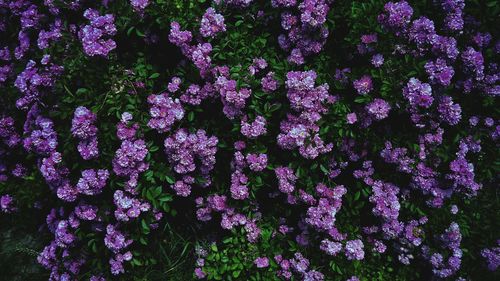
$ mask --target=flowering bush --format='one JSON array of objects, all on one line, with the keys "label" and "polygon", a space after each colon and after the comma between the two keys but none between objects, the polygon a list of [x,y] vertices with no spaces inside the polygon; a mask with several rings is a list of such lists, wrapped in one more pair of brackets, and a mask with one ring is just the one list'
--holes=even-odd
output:
[{"label": "flowering bush", "polygon": [[0,0],[0,270],[7,280],[352,280],[499,280],[500,255],[500,203],[498,195],[500,120],[500,34],[497,29],[500,6],[497,1],[459,0],[410,1],[354,0],[168,0],[62,1]]}]

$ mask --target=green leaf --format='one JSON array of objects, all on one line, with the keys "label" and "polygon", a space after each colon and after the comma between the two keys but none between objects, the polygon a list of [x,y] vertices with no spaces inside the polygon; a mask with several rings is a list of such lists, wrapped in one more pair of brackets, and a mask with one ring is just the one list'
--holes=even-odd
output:
[{"label": "green leaf", "polygon": [[150,75],[149,78],[150,79],[155,79],[159,77],[161,75],[158,73],[154,73]]}]

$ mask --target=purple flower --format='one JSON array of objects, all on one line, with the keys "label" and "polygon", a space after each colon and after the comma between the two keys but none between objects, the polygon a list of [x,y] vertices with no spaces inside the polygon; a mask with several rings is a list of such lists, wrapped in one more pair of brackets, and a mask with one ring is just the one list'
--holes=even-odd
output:
[{"label": "purple flower", "polygon": [[197,279],[202,279],[206,277],[208,275],[202,270],[203,269],[198,267],[197,269],[196,267],[194,272]]},{"label": "purple flower", "polygon": [[106,228],[106,234],[104,240],[106,247],[116,253],[125,248],[132,243],[132,240],[126,238],[124,234],[118,230],[116,226],[109,224]]},{"label": "purple flower", "polygon": [[15,211],[16,209],[16,207],[14,205],[14,199],[11,195],[7,194],[8,195],[2,195],[0,198],[0,211],[4,212],[5,213],[11,213]]},{"label": "purple flower", "polygon": [[420,19],[414,20],[409,30],[408,34],[410,42],[415,43],[417,47],[420,51],[424,51],[432,42],[436,33],[435,32],[434,22],[426,17],[420,17]]},{"label": "purple flower", "polygon": [[278,83],[276,79],[274,77],[274,72],[270,72],[267,74],[261,79],[261,83],[263,91],[267,93],[270,93],[275,91],[278,87]]},{"label": "purple flower", "polygon": [[434,99],[432,95],[432,89],[429,84],[420,82],[417,78],[410,78],[407,84],[403,90],[403,95],[409,102],[412,107],[421,106],[419,107],[427,108],[432,105]]},{"label": "purple flower", "polygon": [[238,200],[243,200],[248,198],[249,194],[248,187],[247,188],[248,180],[248,179],[246,175],[245,175],[241,172],[237,170],[237,171],[233,172],[232,176],[231,177],[231,185],[230,190],[232,198]]},{"label": "purple flower", "polygon": [[91,221],[96,219],[97,215],[98,208],[96,206],[85,204],[80,204],[82,205],[78,205],[75,209],[75,213],[76,215],[79,219]]},{"label": "purple flower", "polygon": [[254,264],[258,267],[256,268],[265,268],[269,266],[269,259],[266,257],[259,257],[254,260]]},{"label": "purple flower", "polygon": [[38,103],[45,93],[49,92],[50,93],[55,84],[57,77],[62,74],[64,68],[55,64],[51,63],[50,55],[45,55],[38,66],[35,61],[30,60],[23,71],[16,78],[14,85],[23,95],[16,101],[16,105],[19,109],[26,110],[30,108],[34,104]]},{"label": "purple flower", "polygon": [[475,74],[475,78],[478,80],[482,80],[484,76],[484,59],[482,53],[479,51],[475,51],[473,47],[468,47],[464,52],[463,50],[462,55],[461,57],[464,64],[464,69],[470,73],[471,73]]},{"label": "purple flower", "polygon": [[297,0],[271,0],[271,2],[272,6],[276,8],[281,7],[291,7],[296,6],[296,4]]},{"label": "purple flower", "polygon": [[149,5],[149,0],[130,0],[130,4],[131,4],[134,10],[135,11],[142,14],[147,6]]},{"label": "purple flower", "polygon": [[279,190],[284,193],[292,193],[295,188],[294,184],[297,178],[292,169],[287,167],[278,167],[276,168],[275,169],[275,173],[278,179],[279,183]]},{"label": "purple flower", "polygon": [[448,96],[444,96],[440,99],[438,107],[438,111],[440,115],[440,119],[450,125],[457,125],[461,119],[461,113],[462,111],[460,105],[453,102],[452,98]]},{"label": "purple flower", "polygon": [[78,182],[76,186],[77,191],[82,194],[89,195],[95,195],[100,194],[103,190],[109,177],[109,173],[108,170],[99,170],[90,169],[81,171],[81,177]]},{"label": "purple flower", "polygon": [[248,7],[253,0],[226,0],[225,3],[238,7],[243,8]]},{"label": "purple flower", "polygon": [[246,101],[252,93],[251,89],[243,88],[237,91],[237,84],[236,80],[229,80],[223,76],[219,76],[215,83],[215,87],[220,94],[223,105],[224,105],[223,110],[224,114],[230,119],[234,119],[238,116],[242,115],[242,110],[246,105]]},{"label": "purple flower", "polygon": [[171,80],[171,82],[169,82],[168,87],[167,86],[169,92],[174,93],[178,91],[179,89],[179,87],[182,82],[180,78],[178,77],[173,77]]},{"label": "purple flower", "polygon": [[353,85],[356,90],[358,93],[359,94],[364,95],[369,93],[373,90],[373,86],[371,77],[369,75],[365,75],[360,78],[361,79],[355,80],[353,81]]},{"label": "purple flower", "polygon": [[180,24],[174,21],[175,22],[171,22],[171,27],[170,32],[168,37],[170,42],[175,45],[184,49],[186,45],[189,44],[192,39],[192,35],[191,32],[187,31],[181,31],[180,28]]},{"label": "purple flower", "polygon": [[262,58],[254,58],[253,61],[252,65],[249,66],[249,71],[252,76],[256,75],[260,70],[264,70],[268,65],[266,60]]},{"label": "purple flower", "polygon": [[[0,118],[0,141],[2,142],[9,147],[13,147],[17,145],[21,142],[21,138],[20,136],[16,131],[16,130],[13,117],[6,117]],[[2,154],[0,151],[0,155]]]},{"label": "purple flower", "polygon": [[364,253],[365,255],[363,248],[364,246],[362,241],[358,239],[354,240],[351,240],[346,242],[345,249],[345,253],[348,260],[360,260],[364,259]]},{"label": "purple flower", "polygon": [[366,109],[369,114],[377,120],[381,120],[387,117],[389,112],[391,108],[389,104],[385,101],[385,100],[377,98],[370,103],[366,106]]},{"label": "purple flower", "polygon": [[375,54],[374,56],[373,54],[371,61],[372,65],[376,67],[377,68],[381,67],[384,63],[384,58],[382,54]]},{"label": "purple flower", "polygon": [[116,48],[116,42],[109,37],[116,35],[117,30],[114,24],[114,16],[110,13],[100,17],[98,11],[93,9],[86,9],[83,16],[90,21],[90,24],[82,27],[78,33],[78,35],[83,44],[84,52],[89,56],[93,56],[98,55],[103,56],[107,56],[109,52]]},{"label": "purple flower", "polygon": [[250,169],[253,171],[261,171],[265,169],[267,165],[267,161],[268,159],[267,154],[253,154],[251,153],[246,156],[246,160],[248,164]]},{"label": "purple flower", "polygon": [[413,14],[413,10],[411,6],[405,1],[398,2],[390,2],[386,3],[384,7],[385,13],[379,16],[379,21],[383,23],[386,27],[395,29],[396,30],[403,30],[410,22],[411,18]]},{"label": "purple flower", "polygon": [[429,80],[435,83],[438,83],[444,86],[450,85],[452,78],[454,74],[454,70],[453,67],[447,65],[444,59],[439,58],[435,61],[430,61],[426,63],[424,67],[426,71],[429,76]]},{"label": "purple flower", "polygon": [[254,139],[258,137],[259,136],[266,134],[267,130],[266,129],[266,125],[267,123],[265,118],[261,116],[257,116],[253,122],[251,123],[246,122],[246,118],[241,119],[241,133],[245,136],[249,138]]},{"label": "purple flower", "polygon": [[498,247],[487,248],[482,250],[481,252],[481,256],[486,259],[486,260],[488,264],[488,269],[491,271],[496,271],[500,265],[500,239],[499,241],[498,239],[497,244]]},{"label": "purple flower", "polygon": [[201,21],[200,32],[203,37],[211,37],[213,38],[217,33],[226,31],[226,27],[224,23],[224,19],[223,15],[217,13],[212,7],[208,8],[203,16]]},{"label": "purple flower", "polygon": [[356,113],[348,113],[346,119],[348,124],[353,124],[357,122],[357,117]]},{"label": "purple flower", "polygon": [[74,116],[72,120],[72,125],[71,129],[72,135],[76,138],[80,140],[78,146],[78,150],[83,159],[87,160],[98,157],[97,128],[94,123],[96,122],[96,115],[86,108],[80,105],[75,111]]},{"label": "purple flower", "polygon": [[184,109],[180,103],[178,99],[173,99],[165,93],[157,95],[152,95],[148,96],[148,102],[150,105],[150,109],[149,111],[151,118],[148,123],[148,127],[155,129],[161,133],[168,132],[176,121],[180,121],[184,116]]},{"label": "purple flower", "polygon": [[320,249],[326,253],[331,256],[336,256],[342,249],[342,244],[339,242],[334,242],[330,240],[326,239],[325,239],[323,240],[322,240],[320,245]]},{"label": "purple flower", "polygon": [[50,45],[50,41],[58,41],[62,36],[61,30],[62,26],[62,22],[60,19],[56,19],[51,25],[49,30],[41,30],[38,37],[37,44],[40,50],[41,49],[45,49],[49,47]]}]

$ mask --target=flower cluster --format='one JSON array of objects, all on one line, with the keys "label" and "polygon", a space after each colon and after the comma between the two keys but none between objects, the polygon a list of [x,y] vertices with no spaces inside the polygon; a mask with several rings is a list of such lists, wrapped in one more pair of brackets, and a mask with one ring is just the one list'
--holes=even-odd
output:
[{"label": "flower cluster", "polygon": [[184,116],[184,109],[180,103],[178,99],[173,99],[165,93],[157,95],[150,95],[148,98],[148,102],[150,105],[150,110],[149,110],[151,118],[148,124],[149,127],[157,130],[158,132],[163,133],[169,131],[175,122],[181,120]]},{"label": "flower cluster", "polygon": [[79,193],[92,196],[102,193],[103,190],[109,177],[109,171],[104,169],[98,170],[97,171],[93,169],[90,169],[81,171],[81,177],[76,185],[76,189]]},{"label": "flower cluster", "polygon": [[282,148],[290,150],[298,148],[301,155],[305,158],[314,159],[319,155],[331,151],[333,144],[325,144],[318,134],[319,128],[315,123],[321,119],[321,114],[327,112],[326,104],[335,102],[335,98],[328,93],[329,88],[327,84],[323,84],[315,87],[316,73],[312,71],[287,73],[286,85],[288,90],[287,96],[291,104],[292,109],[299,113],[299,117],[288,113],[287,120],[282,121],[280,127],[282,132],[277,136],[278,143]]},{"label": "flower cluster", "polygon": [[224,76],[219,76],[216,81],[214,85],[216,89],[219,93],[223,104],[224,105],[223,110],[224,114],[230,119],[233,119],[241,115],[242,115],[242,111],[245,107],[246,101],[253,92],[249,89],[245,88],[237,89],[237,81],[228,78]]},{"label": "flower cluster", "polygon": [[226,31],[226,27],[224,23],[224,17],[220,14],[216,13],[216,11],[212,8],[208,8],[203,16],[201,20],[200,33],[203,37],[214,37],[217,33]]},{"label": "flower cluster", "polygon": [[428,247],[423,247],[423,252],[433,267],[433,271],[434,275],[440,278],[445,278],[450,276],[460,269],[461,264],[461,260],[463,253],[460,247],[462,237],[458,223],[452,222],[450,225],[440,237],[442,247],[451,251],[451,255],[449,256],[447,261],[445,261],[443,255],[440,253],[430,253]]},{"label": "flower cluster", "polygon": [[96,122],[96,115],[91,111],[85,107],[81,106],[75,110],[71,129],[72,135],[79,140],[78,150],[83,159],[87,160],[92,159],[98,157],[99,151],[98,151],[97,128],[94,123]]},{"label": "flower cluster", "polygon": [[[199,130],[195,133],[189,133],[187,129],[180,128],[171,136],[166,138],[164,142],[165,152],[175,172],[182,176],[182,180],[177,181],[172,187],[178,195],[187,196],[191,193],[191,186],[194,182],[194,178],[191,176],[197,173],[203,178],[204,182],[199,183],[203,186],[209,186],[211,182],[210,179],[210,173],[214,167],[215,163],[215,155],[217,151],[217,146],[218,140],[215,136],[207,137],[205,130]],[[197,167],[195,161],[199,161],[200,164]]]},{"label": "flower cluster", "polygon": [[149,0],[130,0],[130,5],[131,3],[132,7],[137,13],[142,14],[144,13],[144,11],[149,4]]},{"label": "flower cluster", "polygon": [[266,129],[266,123],[267,125],[266,119],[262,116],[257,116],[253,122],[252,123],[248,123],[244,117],[241,121],[241,133],[245,136],[252,139],[256,138],[259,136],[266,134],[267,130]]},{"label": "flower cluster", "polygon": [[328,30],[324,25],[332,1],[318,0],[306,0],[297,5],[297,1],[278,1],[272,1],[272,7],[282,8],[294,8],[294,13],[287,11],[281,12],[281,26],[288,34],[281,34],[278,38],[280,46],[283,50],[291,52],[288,58],[289,62],[300,65],[305,63],[305,57],[319,53],[323,47],[329,34]]},{"label": "flower cluster", "polygon": [[7,194],[6,195],[2,195],[0,198],[0,211],[6,213],[10,213],[16,211],[16,208],[14,203],[14,199],[11,195]]},{"label": "flower cluster", "polygon": [[25,68],[17,77],[14,84],[17,89],[24,95],[16,101],[16,106],[20,109],[25,110],[29,109],[32,105],[38,103],[44,95],[51,92],[58,76],[62,75],[63,67],[52,63],[50,55],[45,55],[40,62],[39,66],[35,61],[31,60],[28,62]]},{"label": "flower cluster", "polygon": [[122,142],[120,147],[116,152],[112,163],[113,165],[113,171],[120,176],[124,176],[129,178],[125,186],[125,190],[135,195],[136,191],[137,181],[140,173],[141,173],[149,169],[149,165],[145,160],[148,153],[148,149],[144,140],[136,137],[136,132],[137,128],[136,124],[131,124],[132,115],[127,112],[122,114],[120,123],[118,125],[117,136]]},{"label": "flower cluster", "polygon": [[[0,215],[20,216],[50,209],[40,232],[53,236],[36,260],[50,272],[49,280],[77,280],[84,277],[94,281],[112,279],[141,265],[159,267],[156,251],[143,251],[167,240],[148,240],[149,231],[160,228],[163,215],[187,218],[195,205],[197,221],[190,224],[213,245],[196,249],[195,278],[206,279],[325,280],[336,274],[343,280],[359,281],[358,276],[401,276],[372,261],[395,260],[409,269],[428,269],[437,279],[452,278],[463,281],[469,272],[487,274],[483,269],[497,270],[500,264],[500,244],[489,248],[479,233],[492,227],[479,222],[471,232],[470,218],[478,212],[487,223],[495,215],[481,209],[472,211],[475,195],[494,207],[495,161],[500,131],[495,101],[500,94],[499,38],[486,25],[492,20],[473,17],[493,13],[477,1],[451,0],[421,1],[341,1],[325,0],[215,0],[208,4],[145,0],[105,1],[98,7],[88,1],[0,1],[0,100],[4,103],[0,111]],[[156,27],[171,24],[167,40],[181,50],[183,58],[173,54],[166,64],[157,53],[172,47],[161,40]],[[483,268],[461,264],[480,254],[487,263]],[[119,115],[124,108],[132,113],[124,112],[116,125],[101,117]],[[43,177],[45,189],[24,190]],[[318,271],[317,264],[332,259],[336,262]],[[107,248],[105,265],[95,252]],[[441,235],[433,235],[442,223],[450,224]],[[347,269],[336,268],[339,259],[347,260]],[[79,158],[68,135],[78,141],[77,151],[85,161]],[[128,15],[143,21],[131,27]],[[153,73],[173,75],[170,81],[159,81],[164,78]],[[200,226],[213,219],[218,228]],[[115,127],[118,140],[105,131]],[[426,278],[427,272],[415,272],[415,278]],[[124,46],[111,56],[118,43]],[[470,207],[461,207],[462,196]],[[73,46],[83,44],[83,53]],[[321,51],[326,46],[336,54]]]},{"label": "flower cluster", "polygon": [[79,30],[78,35],[82,43],[85,54],[89,56],[95,56],[97,55],[106,57],[109,53],[116,48],[116,42],[110,38],[116,34],[117,30],[114,24],[114,16],[111,14],[107,14],[103,16],[100,16],[98,11],[93,9],[87,9],[84,13],[84,17],[90,21],[90,24],[84,26]]},{"label": "flower cluster", "polygon": [[320,281],[324,281],[324,276],[321,272],[311,269],[310,268],[310,261],[306,258],[299,252],[297,252],[292,259],[284,259],[281,254],[274,257],[275,262],[279,265],[280,269],[277,271],[278,276],[286,280],[291,280],[294,272],[299,275],[297,276],[301,276],[302,280]]},{"label": "flower cluster", "polygon": [[486,259],[488,265],[488,269],[492,271],[495,271],[500,265],[500,240],[498,240],[497,243],[498,247],[488,248],[482,250],[481,252],[481,256]]}]

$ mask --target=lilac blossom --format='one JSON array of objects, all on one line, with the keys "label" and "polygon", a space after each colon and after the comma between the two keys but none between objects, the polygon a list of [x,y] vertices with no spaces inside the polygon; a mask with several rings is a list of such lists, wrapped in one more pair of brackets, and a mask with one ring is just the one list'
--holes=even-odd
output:
[{"label": "lilac blossom", "polygon": [[365,75],[360,78],[361,79],[355,80],[353,81],[353,85],[356,90],[358,94],[363,95],[370,93],[373,89],[373,86],[371,77],[369,75]]},{"label": "lilac blossom", "polygon": [[274,72],[269,72],[261,79],[261,83],[263,91],[267,93],[271,93],[277,90],[278,86],[278,82],[277,81],[274,77]]},{"label": "lilac blossom", "polygon": [[483,249],[481,252],[481,256],[485,259],[486,259],[488,265],[488,269],[491,271],[495,271],[500,265],[500,240],[498,240],[497,243],[497,247],[487,248]]},{"label": "lilac blossom", "polygon": [[5,195],[0,196],[0,211],[4,212],[5,213],[11,213],[17,210],[16,209],[14,202],[14,198],[11,195],[7,194]]},{"label": "lilac blossom", "polygon": [[150,105],[150,109],[149,111],[151,118],[148,123],[148,127],[155,129],[161,133],[168,132],[176,121],[179,121],[183,118],[185,113],[183,108],[178,99],[173,99],[165,93],[157,95],[150,95],[148,98],[148,102]]},{"label": "lilac blossom", "polygon": [[266,134],[267,130],[266,129],[266,123],[267,125],[266,119],[262,116],[257,116],[253,122],[251,123],[246,122],[246,118],[242,119],[241,122],[241,133],[245,136],[249,138],[254,139],[258,137],[259,136]]},{"label": "lilac blossom", "polygon": [[366,106],[366,110],[370,115],[371,116],[377,120],[381,120],[387,118],[388,114],[391,109],[391,107],[386,101],[382,99],[376,98],[370,103]]},{"label": "lilac blossom", "polygon": [[95,125],[96,119],[96,115],[86,108],[80,105],[75,111],[72,123],[71,131],[73,136],[79,140],[78,150],[83,159],[87,160],[92,159],[97,157],[99,152],[98,149],[97,132],[97,128]]},{"label": "lilac blossom", "polygon": [[131,4],[135,12],[142,14],[146,8],[150,3],[149,4],[149,0],[130,0],[130,4]]},{"label": "lilac blossom", "polygon": [[447,65],[445,60],[439,58],[435,61],[430,61],[426,63],[424,67],[426,71],[429,76],[430,81],[437,83],[444,86],[449,86],[452,78],[454,74],[454,70],[453,67]]},{"label": "lilac blossom", "polygon": [[102,193],[103,190],[109,177],[109,171],[104,169],[99,170],[89,169],[81,171],[81,177],[78,182],[76,186],[76,190],[80,193],[86,195],[96,195]]},{"label": "lilac blossom", "polygon": [[422,82],[416,78],[410,78],[407,84],[403,90],[403,96],[409,101],[410,105],[414,107],[419,106],[425,108],[427,108],[431,106],[434,100],[432,93],[432,87],[428,84]]},{"label": "lilac blossom", "polygon": [[83,26],[78,33],[78,35],[82,43],[85,54],[89,56],[95,56],[97,55],[106,57],[112,50],[116,48],[116,42],[110,38],[116,34],[117,30],[114,24],[114,16],[111,14],[107,14],[103,16],[100,16],[97,10],[91,9],[86,9],[83,16],[90,21],[90,24]]},{"label": "lilac blossom", "polygon": [[222,14],[216,13],[215,9],[214,9],[210,7],[206,11],[201,20],[200,33],[203,37],[213,37],[218,33],[226,31],[226,27],[224,23],[224,18]]},{"label": "lilac blossom", "polygon": [[269,266],[269,259],[266,257],[259,257],[254,260],[254,264],[258,267],[256,268],[265,268]]},{"label": "lilac blossom", "polygon": [[287,167],[276,167],[275,170],[276,177],[278,178],[279,184],[279,190],[284,193],[290,193],[294,191],[295,187],[294,185],[297,178],[292,169]]},{"label": "lilac blossom", "polygon": [[364,259],[364,253],[365,255],[363,248],[364,246],[362,241],[358,239],[354,240],[351,240],[346,242],[345,249],[345,253],[348,260],[360,260]]}]

